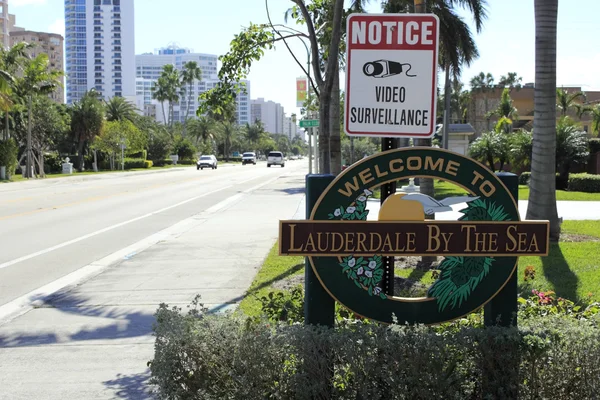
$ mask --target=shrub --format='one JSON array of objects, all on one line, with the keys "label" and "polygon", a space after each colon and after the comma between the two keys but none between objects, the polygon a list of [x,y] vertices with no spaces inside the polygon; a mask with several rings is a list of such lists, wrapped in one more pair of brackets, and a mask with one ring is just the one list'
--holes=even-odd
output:
[{"label": "shrub", "polygon": [[519,176],[519,177],[518,181],[519,185],[528,185],[531,177],[531,172],[522,172]]},{"label": "shrub", "polygon": [[59,155],[60,154],[54,153],[48,153],[44,155],[44,169],[45,173],[62,173],[62,165],[64,158]]},{"label": "shrub", "polygon": [[154,165],[160,166],[164,165],[164,160],[168,158],[170,154],[171,140],[167,133],[161,134],[156,134],[149,138],[148,143],[147,159],[153,161]]},{"label": "shrub", "polygon": [[326,398],[331,399],[423,399],[446,398],[450,399],[515,398],[524,399],[573,399],[596,398],[600,388],[600,332],[597,319],[576,319],[555,315],[531,317],[521,322],[519,328],[493,328],[482,329],[454,324],[454,331],[435,327],[368,324],[358,321],[331,329],[297,324],[276,324],[265,321],[252,323],[232,314],[208,315],[197,304],[185,315],[177,308],[162,304],[156,314],[154,359],[149,363],[152,376],[151,382],[156,385],[159,399],[263,399],[267,398],[290,399]]},{"label": "shrub", "polygon": [[140,158],[125,158],[124,161],[124,169],[146,168],[148,168],[146,165],[146,161]]},{"label": "shrub", "polygon": [[150,160],[145,160],[144,163],[144,168],[148,169],[153,167],[153,162]]},{"label": "shrub", "polygon": [[5,141],[0,141],[0,166],[6,166],[6,175],[9,180],[14,174],[17,166],[18,160],[18,145],[14,139],[9,139]]},{"label": "shrub", "polygon": [[196,148],[189,138],[179,137],[175,141],[173,148],[173,154],[177,154],[179,157],[178,164],[182,163],[183,160],[195,160],[197,152]]},{"label": "shrub", "polygon": [[600,175],[596,175],[584,173],[579,174],[570,174],[568,182],[568,188],[570,191],[574,191],[594,193],[600,193]]},{"label": "shrub", "polygon": [[[240,156],[236,157],[230,156],[228,160],[230,161],[228,162],[240,162],[242,161],[242,157]],[[224,157],[219,157],[216,159],[220,162],[226,162],[227,159]]]}]

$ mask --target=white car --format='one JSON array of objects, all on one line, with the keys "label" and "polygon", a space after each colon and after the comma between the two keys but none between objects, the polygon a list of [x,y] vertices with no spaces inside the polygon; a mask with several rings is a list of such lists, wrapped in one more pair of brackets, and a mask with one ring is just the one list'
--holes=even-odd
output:
[{"label": "white car", "polygon": [[256,154],[252,152],[244,152],[242,156],[242,165],[249,164],[257,165],[256,164]]},{"label": "white car", "polygon": [[205,168],[217,169],[217,158],[213,155],[204,155],[200,157],[200,158],[197,162],[197,170],[202,170]]},{"label": "white car", "polygon": [[285,167],[285,159],[282,152],[274,151],[273,151],[268,154],[267,161],[267,167],[271,167],[271,165],[280,165],[281,167]]}]

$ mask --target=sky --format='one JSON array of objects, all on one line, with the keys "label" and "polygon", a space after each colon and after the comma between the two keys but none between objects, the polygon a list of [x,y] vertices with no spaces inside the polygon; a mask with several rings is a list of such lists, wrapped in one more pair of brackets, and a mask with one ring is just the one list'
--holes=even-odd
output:
[{"label": "sky", "polygon": [[[226,53],[235,34],[251,23],[267,23],[265,0],[224,0],[220,1],[198,0],[135,0],[135,38],[136,54],[150,52],[173,43],[199,52],[220,55]],[[534,82],[535,51],[534,46],[535,37],[533,0],[488,0],[488,17],[481,33],[476,34],[467,12],[460,11],[472,28],[481,57],[463,70],[462,79],[467,85],[471,77],[481,72],[490,72],[497,79],[509,72],[516,72],[523,77],[523,83]],[[600,0],[559,0],[558,30],[557,81],[558,86],[582,86],[583,90],[600,90],[600,46],[596,45],[600,29],[597,23],[597,17],[600,13]],[[283,45],[277,45],[274,50],[267,51],[261,60],[253,64],[249,78],[251,82],[250,94],[252,99],[261,97],[281,103],[288,114],[300,112],[295,103],[295,79],[304,74]],[[56,32],[64,35],[64,0],[9,0],[9,12],[16,15],[17,25],[30,30]],[[273,23],[284,23],[284,13],[293,3],[289,0],[269,0],[269,7]],[[306,49],[298,38],[290,46],[302,64],[306,64]],[[380,12],[380,1],[371,0],[368,12]],[[292,27],[303,30],[302,26],[292,25]]]}]

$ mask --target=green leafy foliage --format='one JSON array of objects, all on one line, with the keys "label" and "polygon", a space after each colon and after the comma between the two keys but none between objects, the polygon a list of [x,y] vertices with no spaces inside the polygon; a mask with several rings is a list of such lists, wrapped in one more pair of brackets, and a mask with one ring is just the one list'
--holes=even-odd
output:
[{"label": "green leafy foliage", "polygon": [[569,176],[568,186],[569,191],[573,191],[593,193],[600,193],[600,175],[596,175],[583,173],[581,174],[573,174]]},{"label": "green leafy foliage", "polygon": [[14,175],[17,165],[18,161],[17,157],[18,153],[18,145],[14,139],[7,139],[9,140],[0,141],[0,166],[5,166],[7,178],[10,179]]},{"label": "green leafy foliage", "polygon": [[157,399],[349,399],[460,399],[511,398],[528,399],[593,399],[600,389],[600,331],[597,315],[577,319],[564,314],[533,316],[520,320],[519,328],[481,328],[481,314],[474,314],[453,323],[435,327],[384,325],[353,320],[332,329],[263,319],[251,320],[231,314],[208,315],[202,305],[194,304],[186,314],[179,308],[162,304],[156,312],[154,357],[149,364]]},{"label": "green leafy foliage", "polygon": [[226,114],[228,105],[235,103],[235,99],[239,92],[246,89],[239,83],[246,78],[249,73],[252,63],[259,60],[264,54],[265,50],[273,48],[274,35],[267,25],[263,24],[252,24],[234,37],[230,44],[230,49],[228,53],[219,57],[221,63],[221,67],[218,74],[220,83],[213,88],[199,95],[200,106],[197,111],[197,115],[200,116],[210,112],[216,115],[221,115]]},{"label": "green leafy foliage", "polygon": [[590,154],[594,154],[600,152],[600,138],[592,138],[590,139],[589,140],[589,150]]}]

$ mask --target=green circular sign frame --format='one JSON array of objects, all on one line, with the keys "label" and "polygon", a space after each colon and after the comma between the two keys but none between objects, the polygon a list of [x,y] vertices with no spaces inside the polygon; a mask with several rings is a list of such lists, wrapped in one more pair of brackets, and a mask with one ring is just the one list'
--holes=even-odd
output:
[{"label": "green circular sign frame", "polygon": [[[357,315],[386,323],[411,323],[436,324],[459,318],[480,308],[492,299],[506,284],[517,267],[518,257],[446,257],[440,264],[441,273],[438,279],[429,289],[427,298],[405,298],[389,296],[383,293],[380,286],[383,275],[381,257],[314,257],[307,257],[315,273],[324,288],[334,299]],[[520,221],[517,204],[505,185],[488,168],[476,161],[456,153],[439,149],[414,147],[386,151],[364,159],[342,172],[328,187],[317,201],[310,216],[310,220],[366,220],[366,199],[377,188],[386,183],[411,178],[429,178],[445,180],[460,186],[473,196],[478,196],[479,200],[469,203],[459,220],[474,221]],[[437,163],[443,159],[442,168]],[[348,196],[350,188],[354,191]],[[349,187],[348,182],[355,184]]]}]

